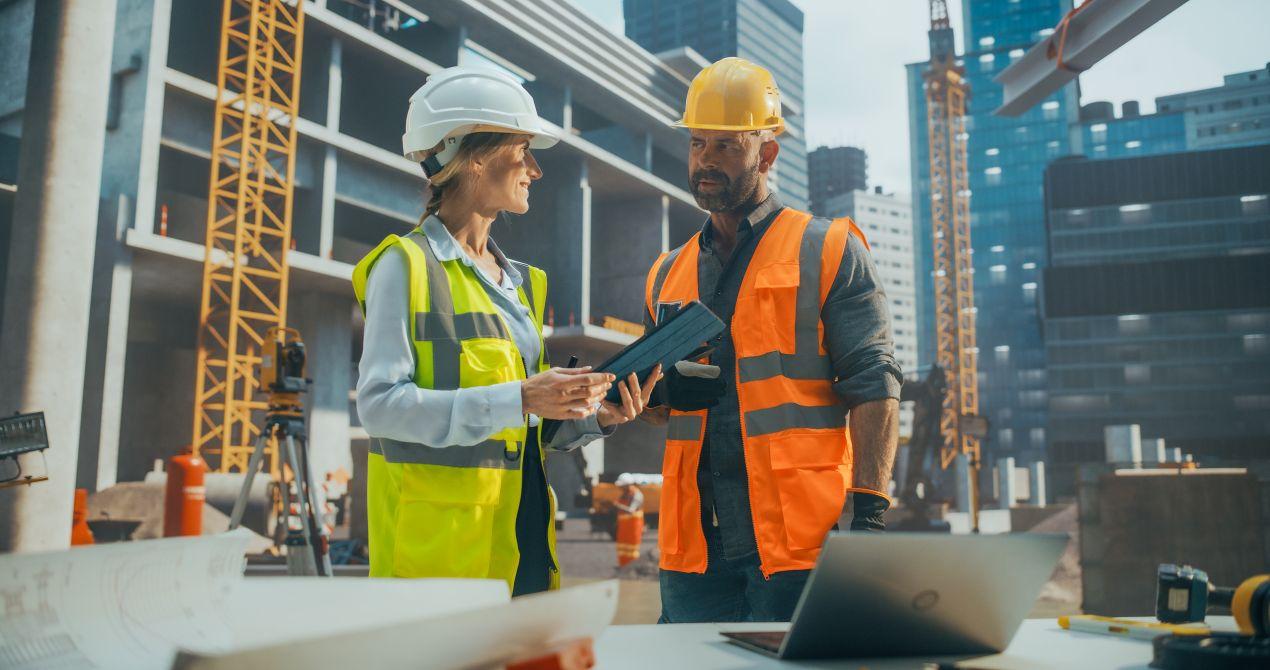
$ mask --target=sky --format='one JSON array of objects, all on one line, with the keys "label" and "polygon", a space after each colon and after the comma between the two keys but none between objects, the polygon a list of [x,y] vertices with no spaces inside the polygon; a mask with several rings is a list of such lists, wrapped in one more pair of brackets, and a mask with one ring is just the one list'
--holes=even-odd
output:
[{"label": "sky", "polygon": [[[929,58],[926,31],[929,24],[927,0],[793,0],[805,13],[804,56],[807,147],[854,145],[868,152],[870,184],[903,194],[910,191],[907,90],[904,64]],[[1270,43],[1264,27],[1270,25],[1270,0],[1190,0],[1081,76],[1082,102],[1137,100],[1141,102],[1143,113],[1153,112],[1155,96],[1218,86],[1225,74],[1261,68],[1270,60]],[[570,0],[615,32],[623,32],[621,0]],[[961,0],[949,0],[952,24],[961,45]]]}]

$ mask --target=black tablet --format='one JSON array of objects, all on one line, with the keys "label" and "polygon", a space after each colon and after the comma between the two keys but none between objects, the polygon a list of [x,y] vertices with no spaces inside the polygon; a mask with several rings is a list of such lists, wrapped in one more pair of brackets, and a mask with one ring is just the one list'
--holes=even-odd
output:
[{"label": "black tablet", "polygon": [[596,372],[607,372],[615,375],[616,381],[607,396],[608,401],[620,404],[621,400],[618,384],[634,371],[642,382],[659,362],[665,370],[723,331],[725,324],[701,302],[693,301],[684,306],[671,316],[664,319],[654,328],[596,368]]}]

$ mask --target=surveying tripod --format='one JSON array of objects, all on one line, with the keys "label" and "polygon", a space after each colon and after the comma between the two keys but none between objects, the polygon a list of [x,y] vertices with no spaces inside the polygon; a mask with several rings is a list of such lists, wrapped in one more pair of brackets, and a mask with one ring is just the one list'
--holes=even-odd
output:
[{"label": "surveying tripod", "polygon": [[[280,468],[284,478],[287,468],[292,474],[292,481],[281,485],[282,510],[281,521],[285,525],[288,574],[296,576],[333,576],[329,554],[329,543],[321,522],[322,512],[307,450],[307,439],[301,395],[311,381],[304,377],[305,352],[296,330],[271,328],[266,335],[266,342],[274,345],[274,353],[261,356],[261,387],[270,391],[264,428],[260,434],[250,457],[243,484],[231,514],[229,530],[236,529],[240,525],[254,477],[260,468],[269,439],[275,438]],[[299,529],[292,526],[292,486],[294,490],[295,515],[299,521]]]}]

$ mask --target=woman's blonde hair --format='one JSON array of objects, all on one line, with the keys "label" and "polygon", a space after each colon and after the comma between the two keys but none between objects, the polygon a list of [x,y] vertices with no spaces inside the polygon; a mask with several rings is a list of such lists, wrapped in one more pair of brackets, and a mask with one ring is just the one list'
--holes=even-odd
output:
[{"label": "woman's blonde hair", "polygon": [[[444,201],[460,190],[470,173],[472,164],[477,161],[490,158],[506,148],[523,142],[526,136],[514,133],[486,132],[475,132],[464,136],[455,157],[438,172],[429,179],[430,195],[423,218],[436,214]],[[439,150],[443,144],[438,144],[435,150]]]}]

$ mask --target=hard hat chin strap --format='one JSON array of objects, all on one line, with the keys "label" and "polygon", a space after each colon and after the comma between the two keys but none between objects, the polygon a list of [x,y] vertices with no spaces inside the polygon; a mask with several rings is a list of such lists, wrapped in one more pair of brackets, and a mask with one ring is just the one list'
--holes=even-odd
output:
[{"label": "hard hat chin strap", "polygon": [[443,166],[434,154],[430,156],[420,163],[426,177],[430,179],[440,172],[442,170]]},{"label": "hard hat chin strap", "polygon": [[420,163],[424,171],[426,177],[430,179],[440,172],[457,154],[463,136],[448,137],[443,140],[443,149],[434,153]]}]

